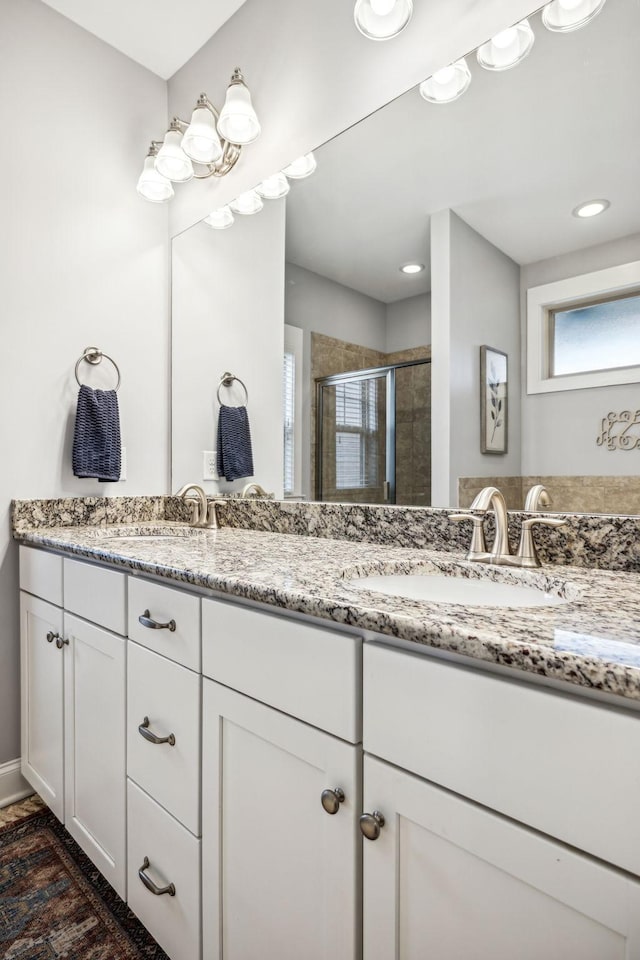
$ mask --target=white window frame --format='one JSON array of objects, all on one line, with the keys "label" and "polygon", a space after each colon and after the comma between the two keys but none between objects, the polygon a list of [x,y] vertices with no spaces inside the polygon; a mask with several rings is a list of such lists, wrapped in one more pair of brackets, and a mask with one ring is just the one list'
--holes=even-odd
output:
[{"label": "white window frame", "polygon": [[303,401],[302,397],[303,377],[303,340],[304,334],[302,329],[284,324],[284,344],[285,352],[292,353],[294,357],[295,378],[294,387],[294,486],[293,493],[286,494],[286,498],[300,498],[302,494],[302,409]]},{"label": "white window frame", "polygon": [[587,302],[610,295],[612,299],[618,294],[640,288],[640,260],[531,288],[527,292],[527,394],[536,394],[640,382],[640,365],[551,377],[550,372],[550,314],[566,304],[576,307],[582,301]]}]

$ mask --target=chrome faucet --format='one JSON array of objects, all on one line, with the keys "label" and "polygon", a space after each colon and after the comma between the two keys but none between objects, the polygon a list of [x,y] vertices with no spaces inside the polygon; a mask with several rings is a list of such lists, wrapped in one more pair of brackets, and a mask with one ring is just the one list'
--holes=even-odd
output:
[{"label": "chrome faucet", "polygon": [[[192,483],[187,483],[175,495],[184,499],[189,502],[191,509],[191,525],[199,528],[210,527],[217,528],[215,509],[215,503],[208,504],[206,493],[199,485]],[[192,490],[194,495],[187,496]],[[211,505],[212,510],[208,509]]]},{"label": "chrome faucet", "polygon": [[[483,515],[465,514],[451,514],[448,519],[458,522],[469,521],[473,523],[472,543],[465,559],[478,562],[531,568],[541,566],[532,535],[532,529],[535,524],[557,527],[565,525],[567,520],[554,517],[532,517],[522,521],[521,537],[516,555],[511,554],[508,536],[508,517],[504,495],[495,487],[486,487],[481,490],[471,504],[471,510],[483,511]],[[487,550],[484,532],[484,514],[489,509],[493,510],[495,519],[495,536],[491,551]],[[549,503],[548,495],[542,485],[538,485],[541,490],[534,487],[527,498],[527,502],[544,503],[541,494],[544,493]]]},{"label": "chrome faucet", "polygon": [[536,484],[530,488],[526,496],[524,508],[524,512],[537,512],[542,508],[546,509],[550,507],[552,503],[551,498],[546,488],[543,484]]},{"label": "chrome faucet", "polygon": [[258,482],[251,482],[245,485],[241,493],[241,498],[249,498],[253,494],[258,497],[270,497],[271,495],[264,490]]}]

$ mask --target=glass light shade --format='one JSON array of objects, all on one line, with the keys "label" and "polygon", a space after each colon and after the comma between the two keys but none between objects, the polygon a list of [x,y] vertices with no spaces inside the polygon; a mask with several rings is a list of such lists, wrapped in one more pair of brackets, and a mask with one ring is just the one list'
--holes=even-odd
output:
[{"label": "glass light shade", "polygon": [[264,180],[261,184],[256,187],[256,192],[262,197],[266,199],[278,199],[286,196],[289,192],[290,186],[284,173],[278,173]]},{"label": "glass light shade", "polygon": [[244,145],[253,142],[260,136],[261,128],[256,113],[252,105],[250,92],[244,83],[232,83],[228,88],[224,105],[217,126],[219,134],[226,140],[233,144]]},{"label": "glass light shade", "polygon": [[222,230],[232,226],[235,221],[233,214],[229,206],[226,205],[213,211],[204,219],[204,223],[214,229]]},{"label": "glass light shade", "polygon": [[506,70],[518,64],[528,55],[536,39],[527,18],[514,26],[502,31],[480,47],[477,52],[477,58],[480,65],[486,69],[496,71]]},{"label": "glass light shade", "polygon": [[193,178],[193,168],[190,159],[184,152],[181,146],[182,135],[179,130],[169,130],[166,134],[161,148],[155,160],[155,168],[161,175],[174,182],[185,182]]},{"label": "glass light shade", "polygon": [[548,29],[555,32],[569,32],[580,28],[592,20],[602,9],[607,0],[554,0],[543,9],[542,20],[544,26]]},{"label": "glass light shade", "polygon": [[192,114],[191,121],[182,139],[182,150],[192,160],[202,164],[212,164],[221,158],[223,152],[218,133],[216,129],[215,118],[207,107],[197,107]]},{"label": "glass light shade", "polygon": [[155,167],[155,160],[154,156],[148,156],[145,160],[143,170],[139,178],[137,186],[137,192],[145,199],[152,202],[159,203],[166,202],[174,196],[174,191],[170,181],[160,174]]},{"label": "glass light shade", "polygon": [[413,0],[357,0],[354,11],[354,18],[357,29],[369,39],[382,41],[396,36],[406,27],[410,20],[413,12]]},{"label": "glass light shade", "polygon": [[306,155],[297,159],[282,171],[287,178],[294,179],[302,179],[312,174],[317,169],[317,163],[312,152]]},{"label": "glass light shade", "polygon": [[229,204],[231,210],[235,213],[243,215],[251,215],[261,211],[264,205],[262,200],[255,190],[251,190],[241,194]]},{"label": "glass light shade", "polygon": [[427,101],[435,103],[450,103],[460,97],[468,88],[471,82],[471,73],[464,59],[460,59],[454,63],[436,72],[419,86],[421,96]]}]

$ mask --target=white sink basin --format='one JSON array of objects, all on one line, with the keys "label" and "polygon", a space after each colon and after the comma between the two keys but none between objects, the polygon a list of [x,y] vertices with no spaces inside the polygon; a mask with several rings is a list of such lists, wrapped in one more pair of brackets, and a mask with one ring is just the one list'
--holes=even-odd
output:
[{"label": "white sink basin", "polygon": [[551,606],[565,604],[568,600],[557,595],[545,592],[538,587],[483,579],[474,579],[458,576],[446,576],[440,573],[425,573],[421,574],[384,574],[352,579],[347,581],[352,588],[375,591],[387,595],[422,601],[468,606],[478,606],[510,608]]}]

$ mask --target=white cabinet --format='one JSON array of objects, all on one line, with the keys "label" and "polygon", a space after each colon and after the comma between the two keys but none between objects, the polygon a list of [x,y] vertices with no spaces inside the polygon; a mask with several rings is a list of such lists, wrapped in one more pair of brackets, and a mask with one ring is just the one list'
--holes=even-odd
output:
[{"label": "white cabinet", "polygon": [[64,821],[64,705],[63,700],[64,678],[64,654],[59,645],[62,641],[63,629],[63,617],[62,610],[36,597],[22,592],[20,600],[21,612],[21,773],[40,795],[59,819]]},{"label": "white cabinet", "polygon": [[[359,771],[361,762],[361,749],[209,680],[203,680],[204,737],[203,752],[203,960],[253,960],[260,957],[287,960],[348,960],[359,955],[359,838],[356,821],[360,811]],[[326,813],[321,801],[324,790],[327,805],[336,809],[335,814]],[[339,790],[345,795],[339,803]]]},{"label": "white cabinet", "polygon": [[65,705],[65,827],[122,897],[126,891],[125,857],[126,849],[125,750],[125,640],[69,614],[65,614]]},{"label": "white cabinet", "polygon": [[[368,813],[381,812],[385,822],[376,841],[364,841],[364,960],[422,960],[426,957],[450,960],[636,960],[640,955],[640,886],[637,881],[571,849],[379,760],[364,758],[364,806]],[[567,804],[580,803],[580,798],[567,798]]]}]

